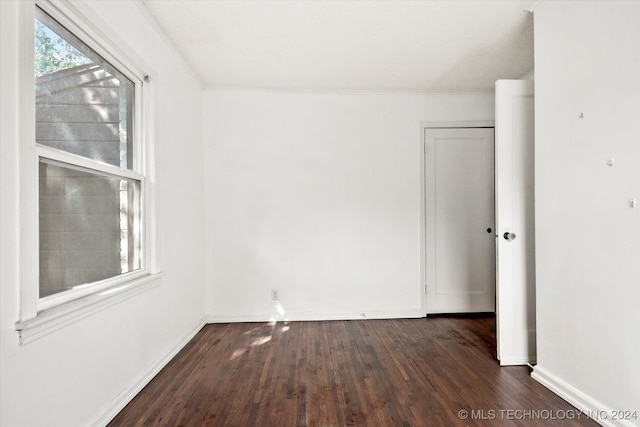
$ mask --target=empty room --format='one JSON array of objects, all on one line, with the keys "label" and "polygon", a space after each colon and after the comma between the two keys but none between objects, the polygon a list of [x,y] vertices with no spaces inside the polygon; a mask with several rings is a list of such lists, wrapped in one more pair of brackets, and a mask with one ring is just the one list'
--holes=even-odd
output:
[{"label": "empty room", "polygon": [[147,426],[640,426],[640,126],[640,2],[619,0],[334,0],[0,0],[0,425],[6,427]]}]

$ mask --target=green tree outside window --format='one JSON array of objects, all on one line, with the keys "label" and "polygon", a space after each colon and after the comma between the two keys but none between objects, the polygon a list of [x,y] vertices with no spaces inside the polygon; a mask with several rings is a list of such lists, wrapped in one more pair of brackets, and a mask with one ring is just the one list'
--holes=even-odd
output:
[{"label": "green tree outside window", "polygon": [[78,50],[43,24],[36,20],[35,23],[35,72],[36,76],[40,76],[91,62],[91,60],[84,55]]}]

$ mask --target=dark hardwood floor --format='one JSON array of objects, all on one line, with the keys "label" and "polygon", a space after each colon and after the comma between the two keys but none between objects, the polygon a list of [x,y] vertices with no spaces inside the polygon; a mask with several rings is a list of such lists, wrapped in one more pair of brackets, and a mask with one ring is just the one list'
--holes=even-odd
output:
[{"label": "dark hardwood floor", "polygon": [[593,426],[597,425],[566,402],[530,378],[528,367],[500,367],[495,359],[495,319],[491,317],[432,317],[425,319],[301,322],[266,324],[250,323],[206,325],[193,339],[109,425],[114,426],[311,426],[503,426]]}]

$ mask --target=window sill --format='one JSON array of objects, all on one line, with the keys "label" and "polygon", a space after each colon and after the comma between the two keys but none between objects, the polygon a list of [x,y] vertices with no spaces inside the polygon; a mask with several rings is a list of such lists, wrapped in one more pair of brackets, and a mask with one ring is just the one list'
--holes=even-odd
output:
[{"label": "window sill", "polygon": [[36,317],[15,323],[15,329],[19,334],[20,345],[27,344],[108,307],[154,287],[158,285],[163,273],[157,273],[144,276],[121,285],[117,285],[50,309],[39,312]]}]

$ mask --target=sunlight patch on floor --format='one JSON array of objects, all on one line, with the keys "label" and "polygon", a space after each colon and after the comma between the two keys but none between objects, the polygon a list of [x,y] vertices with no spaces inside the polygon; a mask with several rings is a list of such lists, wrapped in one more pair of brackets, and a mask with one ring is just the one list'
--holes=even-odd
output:
[{"label": "sunlight patch on floor", "polygon": [[[238,348],[231,354],[230,361],[239,358],[252,348],[263,345],[271,341],[274,335],[278,333],[285,333],[290,330],[289,321],[284,319],[285,311],[283,307],[279,301],[275,301],[274,304],[275,308],[278,313],[277,315],[272,316],[266,326],[270,327],[270,331],[264,331],[264,326],[257,326],[243,333],[244,336],[256,335],[260,334],[259,330],[263,329],[262,336],[250,342],[246,348]],[[283,325],[279,329],[279,322]]]}]

